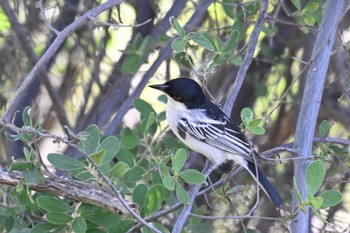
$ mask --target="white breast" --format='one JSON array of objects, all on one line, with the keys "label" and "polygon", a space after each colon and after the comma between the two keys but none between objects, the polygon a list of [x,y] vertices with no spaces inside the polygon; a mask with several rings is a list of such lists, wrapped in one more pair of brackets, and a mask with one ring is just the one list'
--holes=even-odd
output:
[{"label": "white breast", "polygon": [[[229,160],[233,160],[238,163],[244,167],[247,167],[247,162],[240,156],[232,154],[217,148],[199,140],[195,138],[188,134],[186,134],[186,138],[184,140],[179,134],[177,128],[177,123],[180,118],[185,118],[190,114],[185,105],[181,103],[175,101],[169,98],[166,110],[166,117],[170,127],[176,136],[186,145],[192,150],[197,152],[203,155],[216,164],[221,164]],[[195,115],[199,117],[204,113],[198,111]],[[197,120],[200,121],[200,119]]]}]

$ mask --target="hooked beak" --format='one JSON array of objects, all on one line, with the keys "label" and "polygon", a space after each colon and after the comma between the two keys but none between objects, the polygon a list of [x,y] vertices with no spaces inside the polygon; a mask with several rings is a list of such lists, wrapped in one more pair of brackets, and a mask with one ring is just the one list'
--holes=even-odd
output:
[{"label": "hooked beak", "polygon": [[150,85],[149,87],[159,90],[163,92],[165,92],[165,89],[169,87],[168,85],[164,84],[159,84],[155,85]]}]

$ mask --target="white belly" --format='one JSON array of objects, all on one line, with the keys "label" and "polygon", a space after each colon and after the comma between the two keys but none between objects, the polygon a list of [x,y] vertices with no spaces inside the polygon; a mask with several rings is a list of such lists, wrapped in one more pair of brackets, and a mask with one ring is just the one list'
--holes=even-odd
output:
[{"label": "white belly", "polygon": [[168,121],[170,127],[176,136],[186,145],[192,150],[199,153],[203,155],[216,164],[219,165],[229,160],[233,160],[237,163],[244,167],[247,167],[247,162],[240,156],[232,154],[220,149],[210,145],[195,138],[188,134],[186,134],[186,138],[184,139],[178,134],[177,125],[178,120],[188,114],[188,111],[183,104],[178,103],[169,98],[166,110],[166,117]]}]

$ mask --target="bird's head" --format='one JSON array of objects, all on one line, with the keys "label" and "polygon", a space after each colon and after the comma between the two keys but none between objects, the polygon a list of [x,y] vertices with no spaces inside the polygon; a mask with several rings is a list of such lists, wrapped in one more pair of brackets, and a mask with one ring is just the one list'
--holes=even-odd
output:
[{"label": "bird's head", "polygon": [[198,83],[191,79],[187,78],[177,78],[164,83],[165,84],[152,85],[148,87],[150,87],[161,91],[167,94],[173,101],[183,103],[189,109],[198,107],[205,102],[205,97],[201,88]]}]

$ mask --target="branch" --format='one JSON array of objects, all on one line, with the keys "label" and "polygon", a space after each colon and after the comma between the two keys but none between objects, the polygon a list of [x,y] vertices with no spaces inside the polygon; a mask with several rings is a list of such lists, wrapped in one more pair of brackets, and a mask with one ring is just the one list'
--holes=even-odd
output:
[{"label": "branch", "polygon": [[162,233],[150,223],[144,220],[129,204],[124,198],[118,189],[113,183],[101,170],[97,163],[91,158],[89,154],[88,154],[77,145],[68,140],[67,137],[40,132],[37,131],[31,127],[27,127],[19,128],[13,125],[7,124],[0,120],[0,126],[3,126],[12,130],[15,132],[20,133],[24,132],[31,133],[37,136],[36,141],[40,140],[42,138],[54,138],[56,141],[64,143],[73,148],[82,154],[86,159],[95,169],[97,173],[103,182],[110,188],[112,192],[128,212],[132,216],[145,226],[154,232]]},{"label": "branch", "polygon": [[[296,138],[294,146],[300,158],[312,155],[313,140],[316,123],[320,105],[329,62],[333,47],[337,27],[343,15],[342,13],[345,6],[346,1],[328,1],[323,17],[320,29],[317,35],[312,54],[313,67],[308,71],[307,78],[302,101],[296,128],[295,138]],[[305,182],[305,174],[309,161],[305,160],[298,160],[294,162],[294,175],[299,188],[304,199],[307,199],[307,188]],[[310,208],[307,206],[305,214],[297,210],[296,221],[291,222],[291,228],[292,232],[308,232],[310,229],[309,220]],[[293,194],[292,207],[293,208],[298,205],[298,199],[294,188]]]},{"label": "branch", "polygon": [[[182,232],[183,227],[187,220],[187,219],[191,213],[192,207],[196,198],[197,194],[202,186],[202,184],[198,185],[192,186],[189,192],[190,199],[188,204],[185,205],[174,226],[172,233],[178,233]],[[207,177],[211,172],[217,168],[217,166],[213,164],[207,160],[207,161],[204,168],[203,169],[202,173]]]},{"label": "branch", "polygon": [[253,58],[256,47],[258,42],[258,38],[263,27],[263,24],[265,21],[267,13],[269,0],[260,0],[260,11],[254,28],[249,39],[247,51],[243,60],[242,64],[239,69],[234,83],[231,89],[228,97],[224,105],[223,110],[225,114],[229,116],[232,110],[233,105],[242,86],[245,77]]},{"label": "branch", "polygon": [[104,11],[113,7],[120,4],[124,0],[110,0],[90,10],[68,26],[60,32],[58,34],[55,40],[43,55],[38,61],[31,71],[21,84],[17,91],[15,96],[3,116],[3,120],[8,123],[10,122],[14,115],[19,100],[23,98],[26,94],[27,90],[30,85],[38,75],[50,59],[56,52],[65,40],[75,31],[89,21],[90,18],[94,18],[98,15]]},{"label": "branch", "polygon": [[[29,189],[39,192],[43,192],[70,199],[79,202],[87,203],[105,208],[119,215],[129,215],[129,212],[119,200],[115,198],[115,194],[109,191],[102,189],[98,186],[94,187],[91,187],[91,184],[75,180],[67,179],[63,179],[56,177],[48,176],[50,177],[45,177],[45,180],[43,184],[29,184]],[[4,184],[12,186],[16,186],[22,177],[21,172],[11,172],[5,171],[0,169],[0,184]],[[130,203],[129,206],[134,209],[135,209],[134,203]]]},{"label": "branch", "polygon": [[[6,14],[13,28],[22,47],[31,63],[33,64],[37,63],[39,59],[36,54],[33,48],[27,39],[26,33],[23,30],[12,10],[7,0],[2,0],[0,3]],[[43,82],[49,94],[52,101],[57,114],[59,120],[62,125],[67,125],[70,129],[69,123],[66,112],[64,108],[64,103],[59,94],[55,90],[50,81],[48,77],[45,72],[40,72],[40,78]],[[32,82],[28,83],[28,88],[31,83]],[[14,105],[14,111],[16,108]]]},{"label": "branch", "polygon": [[[120,125],[125,114],[131,108],[133,99],[139,97],[142,91],[145,87],[150,79],[154,74],[162,63],[162,62],[170,57],[172,50],[171,46],[171,42],[169,42],[165,48],[162,48],[158,57],[151,67],[150,67],[142,78],[136,89],[124,102],[111,122],[105,132],[107,134],[111,134],[116,131],[116,130]],[[207,12],[207,9],[214,0],[202,0],[198,5],[198,6],[193,14],[186,24],[184,28],[186,32],[200,23]]]}]

